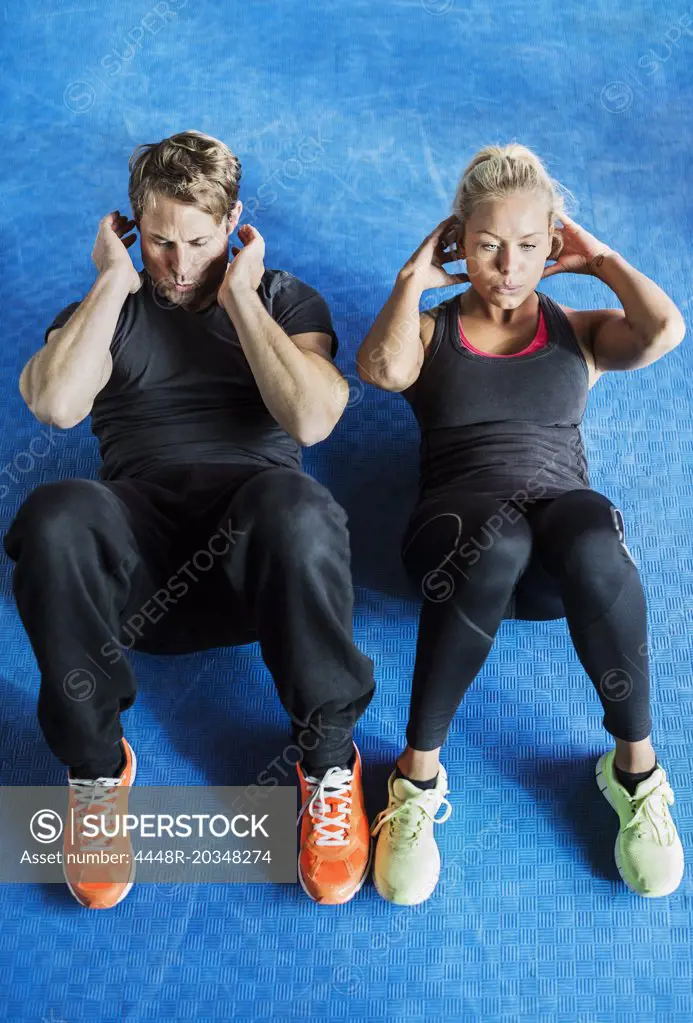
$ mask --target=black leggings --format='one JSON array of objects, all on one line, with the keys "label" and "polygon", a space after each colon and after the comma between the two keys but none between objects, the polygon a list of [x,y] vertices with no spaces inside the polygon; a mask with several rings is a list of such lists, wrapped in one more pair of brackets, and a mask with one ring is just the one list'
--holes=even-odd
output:
[{"label": "black leggings", "polygon": [[423,598],[419,624],[409,720],[405,736],[410,747],[424,751],[439,748],[446,739],[451,721],[464,695],[487,658],[511,596],[533,554],[558,588],[576,653],[594,685],[604,710],[603,726],[613,737],[632,742],[646,738],[651,732],[646,604],[638,570],[624,543],[622,515],[604,495],[589,489],[568,491],[556,498],[535,500],[523,505],[459,488],[422,501],[414,511],[402,541],[402,557],[408,575]]}]

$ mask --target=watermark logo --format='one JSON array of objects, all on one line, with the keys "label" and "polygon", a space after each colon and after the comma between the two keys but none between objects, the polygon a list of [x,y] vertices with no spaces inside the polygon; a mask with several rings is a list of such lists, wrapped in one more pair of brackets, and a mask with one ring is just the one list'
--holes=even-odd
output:
[{"label": "watermark logo", "polygon": [[633,689],[633,680],[631,675],[623,669],[610,669],[601,677],[599,685],[599,690],[606,699],[616,702],[620,702],[628,698]]},{"label": "watermark logo", "polygon": [[427,13],[438,16],[448,13],[454,5],[454,0],[421,0],[422,6]]},{"label": "watermark logo", "polygon": [[[159,0],[127,33],[110,51],[102,56],[99,62],[98,73],[88,66],[84,65],[84,71],[107,90],[113,91],[108,82],[120,74],[143,48],[143,44],[177,17],[177,12],[187,5],[187,0]],[[70,112],[80,114],[88,112],[93,106],[96,100],[96,91],[93,85],[82,79],[70,82],[66,87],[63,94],[63,103]]]},{"label": "watermark logo", "polygon": [[426,573],[422,581],[422,591],[426,599],[438,603],[448,600],[454,591],[455,588],[452,576],[449,572],[441,568],[436,568]]},{"label": "watermark logo", "polygon": [[61,837],[63,830],[63,821],[59,814],[54,810],[45,808],[38,811],[31,817],[29,828],[32,836],[34,840],[42,844],[49,844],[55,842]]},{"label": "watermark logo", "polygon": [[365,982],[365,978],[363,970],[359,967],[345,965],[337,968],[334,973],[333,986],[336,993],[351,997],[357,994],[359,990],[363,990]]},{"label": "watermark logo", "polygon": [[68,110],[74,113],[85,113],[93,106],[96,99],[96,91],[89,83],[82,81],[76,81],[71,83],[65,88],[63,96],[63,101]]},{"label": "watermark logo", "polygon": [[632,104],[634,96],[633,90],[627,83],[620,81],[613,81],[604,86],[601,91],[600,100],[604,108],[611,113],[622,113],[629,109]]},{"label": "watermark logo", "polygon": [[89,671],[82,668],[70,670],[63,680],[63,689],[67,697],[76,702],[82,702],[90,699],[96,688],[96,683],[95,676]]},{"label": "watermark logo", "polygon": [[332,388],[333,398],[337,404],[343,404],[346,397],[345,407],[350,408],[355,406],[363,400],[365,389],[364,384],[359,377],[353,374],[344,374],[342,378],[335,381]]}]

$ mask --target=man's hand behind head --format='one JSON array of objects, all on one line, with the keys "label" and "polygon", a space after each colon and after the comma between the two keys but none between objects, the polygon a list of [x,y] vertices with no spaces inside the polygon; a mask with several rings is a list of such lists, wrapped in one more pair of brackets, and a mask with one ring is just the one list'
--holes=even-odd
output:
[{"label": "man's hand behind head", "polygon": [[99,271],[103,273],[109,270],[115,270],[123,274],[128,283],[130,293],[134,294],[142,286],[142,281],[132,261],[128,249],[137,239],[136,233],[127,234],[135,225],[134,220],[128,220],[117,210],[106,215],[101,221],[92,253],[92,258]]}]

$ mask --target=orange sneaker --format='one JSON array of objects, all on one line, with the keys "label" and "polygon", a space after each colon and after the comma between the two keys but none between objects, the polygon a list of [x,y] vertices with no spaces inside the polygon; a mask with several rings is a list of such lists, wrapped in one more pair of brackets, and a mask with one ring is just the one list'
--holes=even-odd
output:
[{"label": "orange sneaker", "polygon": [[125,898],[134,884],[135,866],[130,836],[106,837],[100,834],[94,837],[83,834],[82,821],[86,814],[103,815],[106,831],[114,830],[114,813],[124,815],[128,809],[129,788],[135,780],[136,768],[135,753],[124,737],[122,741],[127,761],[120,775],[114,778],[100,777],[95,780],[85,780],[71,777],[68,772],[69,795],[67,819],[65,823],[63,853],[63,872],[69,889],[80,904],[91,909],[110,909]]},{"label": "orange sneaker", "polygon": [[302,887],[313,900],[322,904],[340,904],[349,901],[363,886],[369,870],[371,855],[370,831],[363,796],[361,759],[358,749],[354,744],[355,758],[353,769],[330,767],[321,780],[303,773],[300,764],[296,764],[299,780],[302,807],[298,819],[301,824],[300,849],[298,864],[298,874]]}]

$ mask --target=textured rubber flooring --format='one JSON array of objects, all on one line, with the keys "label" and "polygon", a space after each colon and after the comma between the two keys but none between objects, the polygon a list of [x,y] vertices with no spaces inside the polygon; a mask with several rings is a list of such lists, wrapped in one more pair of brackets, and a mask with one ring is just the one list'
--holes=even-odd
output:
[{"label": "textured rubber flooring", "polygon": [[[267,244],[267,266],[287,268],[323,292],[342,342],[337,362],[353,384],[349,407],[329,441],[306,452],[305,468],[330,486],[349,513],[352,530],[356,642],[374,659],[378,690],[358,728],[371,814],[382,808],[387,775],[403,741],[418,610],[397,562],[398,541],[416,494],[418,436],[405,401],[364,386],[355,375],[354,354],[406,257],[448,212],[459,174],[478,146],[515,139],[533,146],[580,202],[573,217],[665,289],[691,321],[690,106],[693,43],[682,8],[654,3],[483,3],[478,0],[404,0],[387,4],[278,2],[139,4],[36,2],[1,5],[3,157],[0,511],[3,532],[28,493],[42,481],[97,474],[97,447],[86,423],[29,446],[44,430],[20,401],[16,378],[56,311],[87,293],[94,276],[89,257],[99,219],[115,206],[127,210],[127,159],[135,146],[193,126],[225,139],[244,163],[241,197]],[[507,622],[455,721],[445,755],[455,812],[439,832],[444,871],[435,897],[413,911],[391,907],[368,885],[344,908],[316,908],[298,886],[139,886],[111,913],[86,913],[61,886],[0,886],[0,1019],[24,1023],[120,1023],[125,1020],[455,1020],[599,1023],[689,1022],[693,1017],[693,889],[688,872],[680,891],[665,900],[639,900],[622,886],[611,858],[617,821],[593,782],[594,761],[608,743],[597,699],[561,622]],[[692,597],[691,346],[690,339],[648,370],[604,376],[591,393],[584,429],[593,485],[620,506],[648,599],[656,745],[677,796],[675,813],[689,858],[693,855],[690,740],[693,705],[690,628]],[[256,645],[173,658],[134,655],[141,695],[123,720],[146,784],[244,784],[272,763],[278,781],[295,781],[282,756],[289,729]],[[2,560],[0,770],[3,784],[64,784],[64,771],[48,750],[36,723],[37,667],[11,597],[10,561]],[[561,274],[540,285],[553,298],[575,308],[619,307],[616,295],[592,278]]]}]

